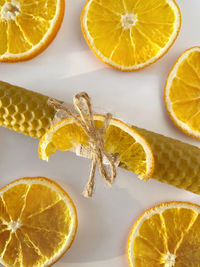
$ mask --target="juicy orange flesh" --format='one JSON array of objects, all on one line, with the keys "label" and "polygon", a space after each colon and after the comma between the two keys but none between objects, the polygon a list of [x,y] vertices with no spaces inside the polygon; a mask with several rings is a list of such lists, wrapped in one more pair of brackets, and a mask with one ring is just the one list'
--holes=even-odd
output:
[{"label": "juicy orange flesh", "polygon": [[133,248],[134,252],[134,266],[137,267],[157,266],[161,267],[170,266],[167,260],[167,255],[172,255],[171,257],[175,256],[175,262],[174,267],[187,266],[199,266],[200,260],[200,234],[199,230],[200,224],[200,216],[195,210],[184,208],[171,208],[159,213],[155,214],[146,219],[140,226],[139,233],[134,242]]},{"label": "juicy orange flesh", "polygon": [[51,26],[51,21],[54,17],[56,13],[56,8],[57,0],[42,0],[38,1],[32,0],[16,0],[15,3],[17,2],[19,6],[17,15],[12,19],[6,19],[5,14],[3,17],[2,13],[5,9],[4,8],[7,4],[11,11],[16,9],[15,4],[8,5],[8,3],[12,3],[8,0],[0,1],[0,56],[6,53],[14,54],[18,54],[26,52],[39,43],[47,33]]},{"label": "juicy orange flesh", "polygon": [[47,260],[52,258],[65,245],[71,225],[71,218],[69,210],[66,204],[57,192],[46,186],[39,184],[34,184],[30,185],[24,184],[18,184],[20,185],[15,185],[4,192],[0,199],[0,258],[4,260],[4,262],[10,266],[43,266]]},{"label": "juicy orange flesh", "polygon": [[[137,142],[133,137],[123,130],[116,126],[110,125],[107,130],[105,137],[105,150],[113,154],[117,154],[119,157],[121,166],[137,174],[143,175],[146,174],[147,168],[146,158],[146,154],[141,144]],[[75,148],[79,145],[88,146],[88,138],[84,132],[81,127],[74,123],[70,123],[60,128],[54,132],[51,140],[48,144],[45,152],[48,157],[56,151],[57,149],[63,151],[69,150]],[[95,120],[95,124],[96,128],[100,128],[104,125],[102,121]]]},{"label": "juicy orange flesh", "polygon": [[140,0],[142,1],[134,0],[119,0],[115,1],[109,0],[95,0],[91,2],[87,15],[87,26],[89,34],[93,41],[95,47],[102,55],[111,60],[118,65],[131,66],[144,63],[153,58],[164,48],[169,41],[175,29],[174,25],[176,18],[174,11],[166,0]]},{"label": "juicy orange flesh", "polygon": [[200,131],[200,51],[195,51],[190,53],[188,57],[182,61],[179,67],[175,77],[172,82],[170,90],[169,98],[172,104],[172,108],[174,113],[178,120],[182,122],[187,124],[192,130]]}]

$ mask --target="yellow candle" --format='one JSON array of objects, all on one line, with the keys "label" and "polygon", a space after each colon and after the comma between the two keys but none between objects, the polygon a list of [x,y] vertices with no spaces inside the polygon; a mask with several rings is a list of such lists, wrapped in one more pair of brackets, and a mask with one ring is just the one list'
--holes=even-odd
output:
[{"label": "yellow candle", "polygon": [[[200,149],[194,146],[142,129],[133,126],[149,143],[152,148],[155,159],[155,169],[153,178],[162,182],[170,184],[190,191],[195,193],[200,194]],[[49,97],[43,95],[20,87],[14,86],[4,82],[0,82],[0,125],[35,138],[41,138],[44,133],[50,128],[55,114],[55,110],[47,104],[48,99]]]},{"label": "yellow candle", "polygon": [[0,125],[2,126],[30,136],[36,138],[41,138],[44,133],[50,128],[55,112],[55,110],[47,104],[48,97],[38,93],[0,81]]},{"label": "yellow candle", "polygon": [[179,187],[197,194],[200,194],[200,149],[197,147],[159,134],[135,127],[134,128],[147,140],[151,147],[154,155],[155,161],[155,168],[153,178],[159,181]]}]

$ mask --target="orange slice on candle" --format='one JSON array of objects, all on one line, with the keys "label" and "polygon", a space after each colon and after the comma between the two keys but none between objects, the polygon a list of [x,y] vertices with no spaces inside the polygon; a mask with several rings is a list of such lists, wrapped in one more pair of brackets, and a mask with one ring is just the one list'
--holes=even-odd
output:
[{"label": "orange slice on candle", "polygon": [[6,266],[18,267],[43,266],[50,266],[58,260],[68,249],[71,245],[75,236],[77,227],[77,218],[75,206],[70,198],[64,190],[53,181],[43,177],[37,177],[33,178],[25,178],[17,180],[12,183],[7,185],[0,190],[0,263]]},{"label": "orange slice on candle", "polygon": [[65,2],[64,0],[38,0],[40,1],[32,0],[2,0],[0,3],[0,61],[10,62],[14,62],[26,60],[30,59],[37,55],[41,52],[49,45],[56,35],[61,25],[64,16]]},{"label": "orange slice on candle", "polygon": [[[120,165],[129,170],[134,172],[139,175],[139,178],[147,180],[151,177],[154,169],[154,159],[152,151],[149,145],[145,139],[132,128],[119,120],[115,119],[111,119],[110,123],[105,135],[105,150],[110,153],[117,156],[120,162]],[[88,137],[80,126],[77,125],[73,118],[69,118],[55,124],[41,139],[39,146],[39,157],[44,160],[48,160],[50,156],[58,150],[65,151],[70,150],[74,151],[81,145],[87,148],[89,144],[87,143],[89,142]],[[105,116],[101,115],[94,115],[95,128],[99,128],[102,127],[104,122]]]}]

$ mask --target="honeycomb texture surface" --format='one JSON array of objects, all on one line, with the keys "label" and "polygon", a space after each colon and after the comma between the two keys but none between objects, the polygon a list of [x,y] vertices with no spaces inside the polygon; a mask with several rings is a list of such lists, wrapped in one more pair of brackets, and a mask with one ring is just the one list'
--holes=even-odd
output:
[{"label": "honeycomb texture surface", "polygon": [[44,133],[50,128],[55,112],[55,110],[47,104],[48,97],[38,93],[0,81],[0,125],[5,127],[35,138],[41,138]]},{"label": "honeycomb texture surface", "polygon": [[[149,143],[153,151],[155,162],[155,170],[153,176],[154,179],[192,192],[200,195],[200,149],[196,147],[162,135],[133,126]],[[36,138],[40,139],[45,132],[50,128],[55,114],[55,110],[47,104],[48,97],[20,87],[14,86],[4,82],[0,82],[0,126],[2,126],[30,136]]]},{"label": "honeycomb texture surface", "polygon": [[187,144],[171,138],[142,129],[133,126],[149,143],[153,151],[154,156],[155,160],[155,170],[153,176],[153,178],[157,180],[192,192],[200,195],[200,150],[198,147]]}]

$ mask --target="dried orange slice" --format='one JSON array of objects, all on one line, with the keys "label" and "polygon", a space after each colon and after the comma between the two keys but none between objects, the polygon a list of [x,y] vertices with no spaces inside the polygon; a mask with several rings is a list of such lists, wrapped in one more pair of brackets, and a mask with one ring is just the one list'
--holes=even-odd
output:
[{"label": "dried orange slice", "polygon": [[181,202],[171,202],[167,203],[164,203],[145,212],[137,221],[134,225],[128,241],[128,248],[127,253],[130,267],[185,267],[199,266],[200,262],[200,233],[199,229],[200,225],[200,206],[191,203]]},{"label": "dried orange slice", "polygon": [[181,18],[180,11],[174,0],[101,0],[88,0],[83,10],[81,18],[82,31],[87,42],[95,54],[104,62],[122,71],[135,71],[150,65],[164,55],[174,42],[180,30]]},{"label": "dried orange slice", "polygon": [[[116,119],[112,119],[106,133],[105,138],[105,149],[106,151],[118,156],[120,161],[120,165],[127,169],[136,173],[142,179],[148,180],[152,175],[154,168],[154,160],[152,151],[149,145],[144,138],[139,135],[135,130],[122,122]],[[88,146],[88,138],[80,126],[77,125],[73,118],[69,118],[55,124],[41,139],[39,146],[39,157],[44,160],[48,160],[50,155],[52,155],[57,150],[61,150],[63,151],[70,150],[74,151],[79,145]],[[94,115],[95,127],[99,128],[103,126],[105,116],[101,115]]]},{"label": "dried orange slice", "polygon": [[165,102],[168,113],[170,117],[177,127],[185,133],[195,138],[200,139],[200,47],[194,47],[184,52],[179,58],[176,62],[168,76],[165,88]]},{"label": "dried orange slice", "polygon": [[43,266],[49,266],[56,262],[66,251],[72,243],[76,233],[77,223],[76,209],[71,199],[63,189],[54,182],[44,177],[37,177],[33,178],[25,178],[17,180],[1,189],[0,190],[0,263],[6,266],[18,267]]},{"label": "dried orange slice", "polygon": [[0,3],[0,61],[13,62],[21,61],[30,59],[37,55],[41,52],[49,45],[56,35],[59,29],[64,16],[65,0],[38,0],[40,1],[32,0],[2,0]]}]

